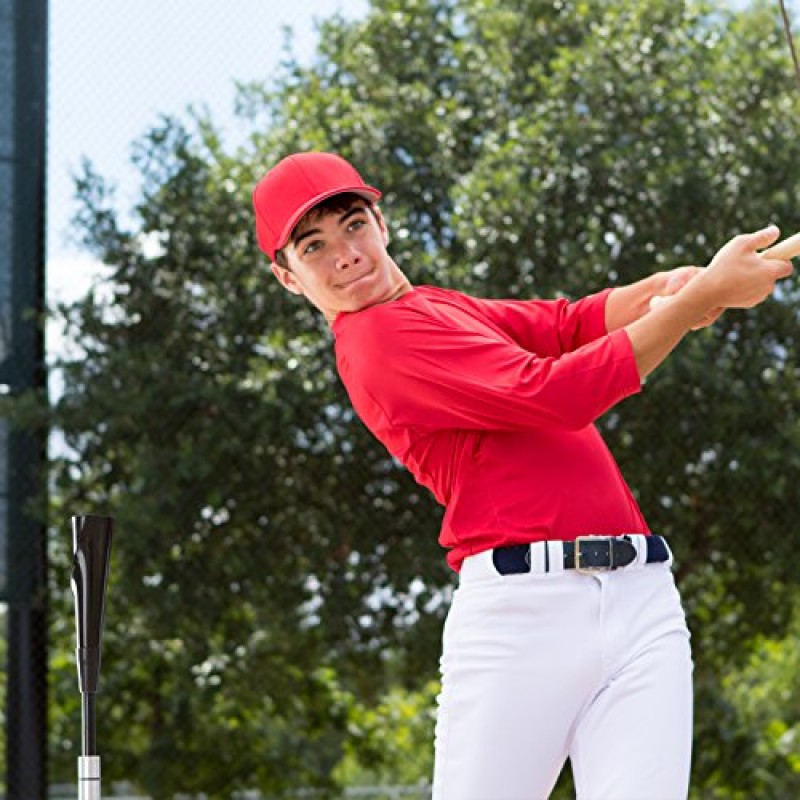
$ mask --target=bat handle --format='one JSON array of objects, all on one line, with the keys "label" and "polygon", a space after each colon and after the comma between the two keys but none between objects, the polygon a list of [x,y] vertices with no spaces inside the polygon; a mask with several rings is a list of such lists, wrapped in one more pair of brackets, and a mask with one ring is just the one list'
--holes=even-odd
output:
[{"label": "bat handle", "polygon": [[760,252],[760,255],[770,259],[783,260],[789,260],[800,255],[800,232]]}]

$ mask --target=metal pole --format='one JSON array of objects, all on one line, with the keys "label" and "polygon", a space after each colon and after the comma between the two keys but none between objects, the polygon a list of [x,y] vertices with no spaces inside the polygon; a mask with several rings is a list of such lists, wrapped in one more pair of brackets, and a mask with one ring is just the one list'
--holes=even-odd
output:
[{"label": "metal pole", "polygon": [[[47,37],[47,0],[5,0],[0,5],[0,101],[3,118],[0,127],[0,180],[4,221],[0,231],[0,381],[5,391],[45,390],[43,326],[41,320],[44,306]],[[47,643],[46,534],[44,517],[28,513],[30,504],[44,492],[40,471],[46,460],[45,442],[37,435],[19,431],[9,437],[6,453],[0,454],[6,481],[0,481],[0,513],[8,516],[0,521],[0,547],[7,547],[8,584],[8,672],[6,726],[6,779],[8,800],[28,800],[46,796],[47,714]]]}]

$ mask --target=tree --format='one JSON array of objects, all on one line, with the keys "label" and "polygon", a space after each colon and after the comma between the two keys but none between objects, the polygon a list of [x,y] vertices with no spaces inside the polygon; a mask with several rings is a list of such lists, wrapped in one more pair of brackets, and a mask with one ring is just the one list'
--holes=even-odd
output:
[{"label": "tree", "polygon": [[433,737],[435,699],[439,689],[438,681],[430,681],[418,691],[405,691],[397,687],[392,687],[374,708],[354,708],[350,718],[349,735],[343,759],[337,767],[337,778],[345,786],[429,785],[433,769],[433,751],[430,745]]},{"label": "tree", "polygon": [[[88,165],[78,183],[80,210],[76,222],[88,248],[109,266],[107,276],[83,301],[59,310],[80,350],[59,363],[65,390],[49,410],[30,402],[16,406],[21,421],[62,430],[66,447],[53,462],[54,519],[79,511],[109,512],[117,518],[103,670],[104,745],[110,777],[129,777],[156,797],[195,790],[222,797],[238,787],[280,794],[306,784],[335,790],[336,766],[356,742],[368,754],[370,736],[354,737],[347,724],[380,704],[389,686],[420,690],[435,676],[440,626],[452,582],[435,541],[441,512],[356,420],[334,371],[329,334],[314,312],[284,296],[255,247],[248,192],[265,168],[292,150],[318,148],[341,152],[383,189],[394,257],[414,281],[430,281],[490,296],[576,296],[687,262],[705,262],[730,235],[773,219],[795,227],[792,181],[798,177],[797,103],[774,12],[763,4],[735,13],[712,3],[647,0],[634,4],[530,0],[383,0],[362,21],[326,20],[315,62],[302,66],[289,49],[282,73],[271,83],[242,87],[239,109],[253,131],[247,147],[229,153],[208,120],[164,120],[136,145],[143,188],[131,229],[123,229],[107,185]],[[720,689],[720,673],[744,665],[747,641],[758,632],[779,637],[788,623],[786,596],[798,577],[791,526],[798,480],[795,281],[789,281],[778,299],[752,313],[733,313],[687,342],[637,397],[605,416],[601,426],[655,529],[671,537],[695,640],[701,742],[694,772],[698,790],[724,790],[740,777],[741,752],[714,736],[730,707]],[[54,773],[72,774],[74,755],[65,744],[77,728],[67,604],[60,571],[52,586],[63,613],[55,622]],[[53,534],[54,560],[67,566],[67,538],[59,527]]]},{"label": "tree", "polygon": [[749,772],[750,796],[767,797],[792,797],[800,791],[800,749],[797,744],[800,733],[800,691],[796,679],[800,665],[800,615],[795,602],[793,618],[785,638],[777,640],[762,636],[756,637],[749,649],[748,658],[744,665],[725,676],[724,695],[744,723],[741,728],[751,739]]}]

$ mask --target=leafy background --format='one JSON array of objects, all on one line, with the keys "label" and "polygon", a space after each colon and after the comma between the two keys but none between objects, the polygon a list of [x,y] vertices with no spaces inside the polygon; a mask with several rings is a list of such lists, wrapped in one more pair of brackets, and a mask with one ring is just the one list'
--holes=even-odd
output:
[{"label": "leafy background", "polygon": [[[62,519],[75,509],[112,514],[117,522],[105,633],[101,731],[105,778],[126,779],[155,798],[202,792],[221,799],[242,788],[288,798],[305,786],[335,797],[342,787],[371,783],[416,783],[429,779],[440,629],[454,582],[436,542],[441,511],[355,419],[334,368],[330,334],[312,309],[289,297],[270,276],[255,244],[249,194],[256,179],[282,155],[311,148],[340,152],[383,190],[393,256],[414,282],[431,282],[490,297],[576,297],[685,263],[705,263],[730,235],[775,221],[788,233],[800,228],[795,196],[800,174],[799,105],[774,4],[759,2],[734,11],[721,3],[691,1],[383,0],[356,22],[334,15],[322,23],[316,58],[303,64],[287,49],[279,75],[240,88],[236,108],[249,133],[244,145],[228,146],[208,115],[160,118],[133,150],[142,186],[133,218],[123,220],[108,182],[87,162],[77,180],[75,229],[87,250],[108,266],[85,298],[53,308],[75,346],[55,367],[65,387],[55,403],[30,395],[6,407],[21,427],[58,430],[65,445],[50,465],[49,519]],[[697,694],[693,798],[790,798],[800,791],[797,562],[798,439],[797,280],[790,279],[776,298],[753,312],[734,312],[687,340],[637,397],[609,412],[599,424],[654,529],[669,537],[693,635]],[[51,536],[50,779],[71,780],[80,700],[75,688],[71,599],[62,580],[71,558],[66,541]],[[566,773],[556,795],[570,797]]]}]

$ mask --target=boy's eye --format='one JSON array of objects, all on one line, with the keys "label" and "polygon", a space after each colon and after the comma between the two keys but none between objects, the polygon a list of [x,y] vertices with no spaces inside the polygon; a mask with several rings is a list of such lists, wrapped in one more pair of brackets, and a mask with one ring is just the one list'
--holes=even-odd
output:
[{"label": "boy's eye", "polygon": [[356,219],[351,222],[349,226],[348,226],[350,230],[355,230],[361,228],[365,224],[365,220],[361,219]]},{"label": "boy's eye", "polygon": [[312,240],[306,247],[304,250],[304,254],[310,254],[318,250],[322,243],[318,240]]}]

